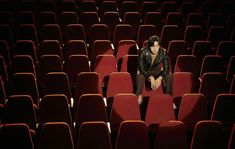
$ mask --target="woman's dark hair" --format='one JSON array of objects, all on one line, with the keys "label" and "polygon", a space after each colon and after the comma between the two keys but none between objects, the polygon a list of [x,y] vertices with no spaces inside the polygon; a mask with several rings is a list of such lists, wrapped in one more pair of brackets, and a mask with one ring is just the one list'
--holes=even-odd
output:
[{"label": "woman's dark hair", "polygon": [[148,47],[152,47],[153,46],[155,41],[156,41],[160,44],[159,45],[161,44],[161,40],[160,39],[157,35],[152,35],[154,36],[150,36],[148,39]]}]

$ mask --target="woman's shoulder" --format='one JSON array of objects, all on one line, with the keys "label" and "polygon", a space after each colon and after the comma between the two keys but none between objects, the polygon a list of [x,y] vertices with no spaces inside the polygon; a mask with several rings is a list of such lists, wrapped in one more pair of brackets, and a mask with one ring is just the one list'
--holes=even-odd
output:
[{"label": "woman's shoulder", "polygon": [[149,49],[146,47],[142,48],[140,51],[140,53],[144,53],[142,54],[149,52]]},{"label": "woman's shoulder", "polygon": [[161,47],[160,49],[161,51],[164,55],[167,54],[167,50],[165,48]]},{"label": "woman's shoulder", "polygon": [[167,52],[168,51],[164,48],[162,47],[160,48],[163,52]]},{"label": "woman's shoulder", "polygon": [[148,47],[145,47],[141,48],[141,51],[148,51],[149,50]]}]

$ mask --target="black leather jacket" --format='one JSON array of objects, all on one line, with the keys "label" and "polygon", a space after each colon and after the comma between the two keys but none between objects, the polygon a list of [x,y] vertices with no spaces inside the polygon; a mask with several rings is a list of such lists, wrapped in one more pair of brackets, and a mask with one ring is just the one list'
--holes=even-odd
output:
[{"label": "black leather jacket", "polygon": [[138,63],[139,65],[139,69],[140,73],[144,75],[147,78],[152,75],[151,72],[148,71],[151,70],[152,67],[155,67],[161,64],[162,62],[163,69],[160,74],[163,78],[164,79],[166,75],[169,71],[169,63],[168,56],[166,50],[161,47],[160,48],[158,52],[158,54],[155,61],[153,63],[151,67],[151,63],[152,61],[150,48],[147,47],[142,49],[139,55]]}]

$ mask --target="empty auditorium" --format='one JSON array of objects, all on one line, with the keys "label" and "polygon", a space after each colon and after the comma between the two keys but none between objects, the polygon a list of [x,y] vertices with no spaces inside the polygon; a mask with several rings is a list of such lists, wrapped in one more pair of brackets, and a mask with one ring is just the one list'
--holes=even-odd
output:
[{"label": "empty auditorium", "polygon": [[235,149],[235,0],[229,0],[0,0],[0,149],[144,149]]}]

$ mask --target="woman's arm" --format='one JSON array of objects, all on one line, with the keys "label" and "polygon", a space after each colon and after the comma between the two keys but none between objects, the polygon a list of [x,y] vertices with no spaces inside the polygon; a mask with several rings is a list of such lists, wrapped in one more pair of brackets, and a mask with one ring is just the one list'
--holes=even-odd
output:
[{"label": "woman's arm", "polygon": [[144,69],[146,69],[144,65],[144,60],[145,54],[144,56],[144,52],[143,49],[139,55],[138,61],[138,65],[140,73],[144,75],[146,77],[144,78],[149,78],[150,74],[149,72]]},{"label": "woman's arm", "polygon": [[160,76],[164,79],[167,74],[168,74],[169,70],[169,58],[167,53],[165,51],[164,53],[164,57],[162,62],[163,64],[163,70],[161,72]]}]

